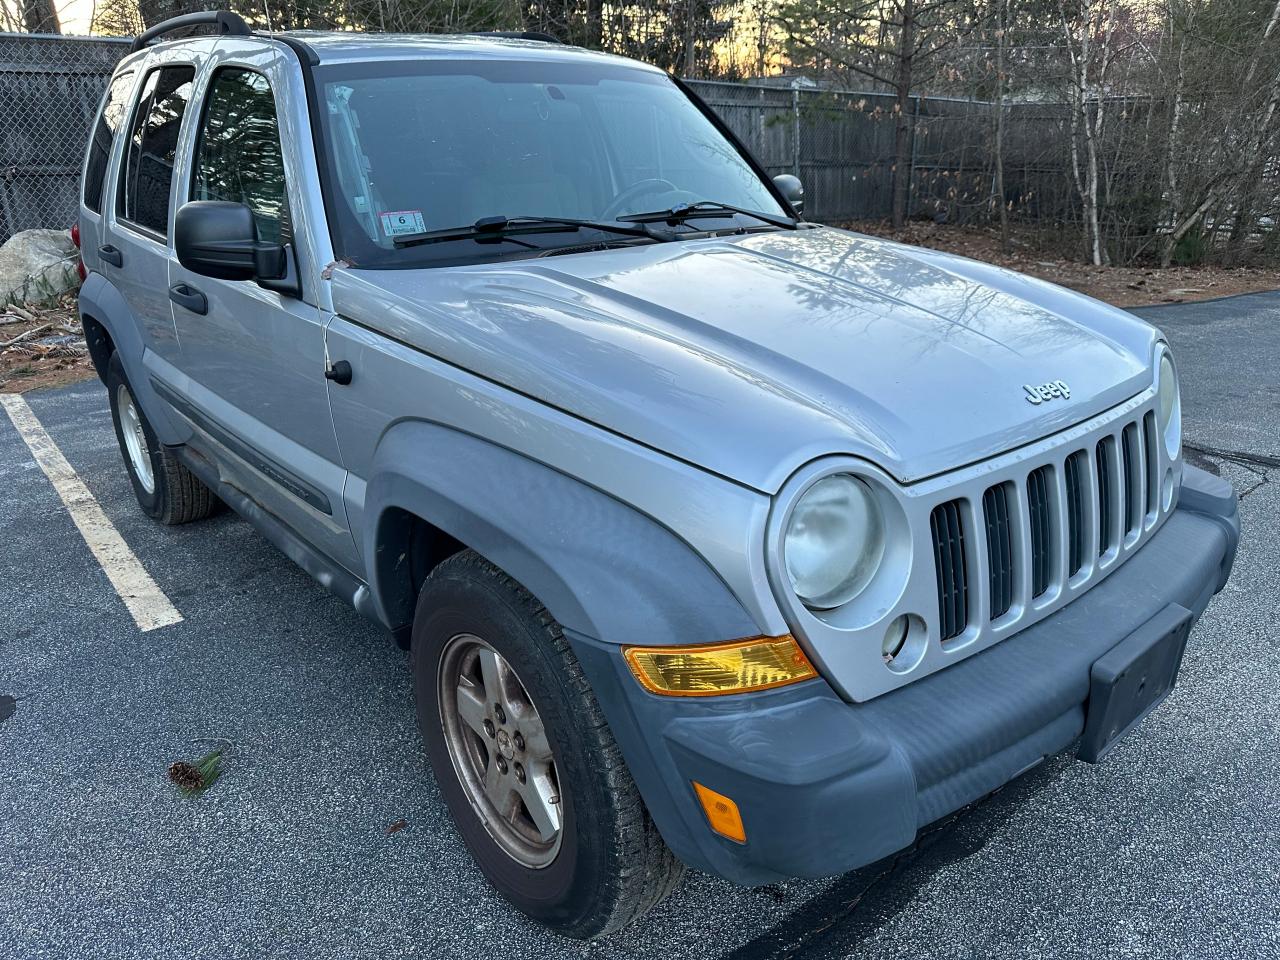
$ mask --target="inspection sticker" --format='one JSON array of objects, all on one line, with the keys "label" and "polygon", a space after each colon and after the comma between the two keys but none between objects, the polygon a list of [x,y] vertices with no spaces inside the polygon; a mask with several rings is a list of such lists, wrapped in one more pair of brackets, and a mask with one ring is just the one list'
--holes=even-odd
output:
[{"label": "inspection sticker", "polygon": [[385,234],[390,237],[409,235],[426,232],[423,216],[421,210],[402,210],[400,211],[385,211],[378,214]]}]

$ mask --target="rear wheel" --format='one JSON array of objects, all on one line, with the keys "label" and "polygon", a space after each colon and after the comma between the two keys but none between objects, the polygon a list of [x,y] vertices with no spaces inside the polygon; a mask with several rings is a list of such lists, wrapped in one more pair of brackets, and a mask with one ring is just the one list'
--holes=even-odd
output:
[{"label": "rear wheel", "polygon": [[160,443],[137,401],[117,353],[113,353],[108,363],[107,384],[114,427],[121,452],[138,503],[146,514],[164,524],[175,525],[202,519],[215,511],[220,503],[216,496],[167,449]]},{"label": "rear wheel", "polygon": [[428,578],[419,597],[413,630],[413,660],[418,723],[442,792],[465,842],[487,879],[519,910],[565,935],[584,938],[610,933],[647,912],[676,887],[684,868],[664,844],[646,810],[592,692],[558,624],[530,593],[475,553],[466,550],[441,563]]}]

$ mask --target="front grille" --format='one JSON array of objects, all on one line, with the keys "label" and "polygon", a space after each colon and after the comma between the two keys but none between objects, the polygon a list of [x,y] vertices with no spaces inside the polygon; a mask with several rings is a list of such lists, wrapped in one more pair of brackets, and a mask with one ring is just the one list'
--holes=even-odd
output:
[{"label": "front grille", "polygon": [[968,623],[968,591],[965,543],[960,501],[950,501],[937,507],[931,512],[930,523],[936,563],[941,635],[944,642],[962,634]]},{"label": "front grille", "polygon": [[[963,634],[975,609],[989,622],[1008,617],[1012,611],[1048,595],[1050,602],[1069,587],[1076,588],[1114,561],[1114,551],[1127,551],[1145,530],[1150,529],[1159,510],[1159,452],[1153,414],[1148,412],[1106,428],[1106,434],[1081,448],[1056,451],[1050,462],[1030,463],[981,492],[982,511],[970,533],[964,527],[969,501],[965,498],[951,499],[933,508],[930,519],[936,567],[940,634],[944,642]],[[988,566],[979,585],[988,592],[985,599],[969,591],[967,573],[970,549],[980,550]]]}]

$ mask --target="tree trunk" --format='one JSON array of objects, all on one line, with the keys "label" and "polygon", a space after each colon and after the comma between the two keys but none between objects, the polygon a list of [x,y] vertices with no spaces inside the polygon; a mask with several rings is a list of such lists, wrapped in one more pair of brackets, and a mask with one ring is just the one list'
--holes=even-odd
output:
[{"label": "tree trunk", "polygon": [[912,172],[913,117],[910,109],[916,37],[915,11],[914,0],[902,0],[902,23],[897,53],[897,65],[895,81],[897,114],[895,133],[895,156],[893,186],[892,223],[895,228],[902,228],[908,215]]},{"label": "tree trunk", "polygon": [[999,210],[1000,240],[1002,253],[1009,254],[1010,248],[1008,205],[1005,194],[1004,171],[1005,84],[1004,71],[1004,55],[1008,17],[1008,0],[999,0],[997,26],[996,63],[996,85],[994,133],[994,192]]},{"label": "tree trunk", "polygon": [[1181,197],[1176,165],[1177,149],[1183,111],[1183,93],[1185,81],[1185,34],[1179,41],[1177,69],[1166,156],[1166,188],[1168,193],[1170,236],[1166,241],[1161,257],[1161,267],[1169,267],[1176,241],[1171,241],[1172,233],[1179,221],[1181,213]]},{"label": "tree trunk", "polygon": [[1116,0],[1106,0],[1105,23],[1100,61],[1097,76],[1098,94],[1092,135],[1089,141],[1091,188],[1093,203],[1093,226],[1095,238],[1095,264],[1110,265],[1110,257],[1101,235],[1098,190],[1103,178],[1099,161],[1100,149],[1103,139],[1106,100],[1105,94],[1112,53],[1112,42],[1115,24]]},{"label": "tree trunk", "polygon": [[1214,192],[1211,188],[1202,203],[1180,224],[1170,234],[1166,240],[1161,259],[1161,267],[1166,268],[1170,266],[1173,252],[1181,239],[1201,218],[1207,211],[1214,201]]},{"label": "tree trunk", "polygon": [[756,0],[755,7],[757,36],[756,41],[757,48],[756,69],[756,77],[762,77],[766,76],[767,62],[767,54],[769,46],[769,33],[770,13],[767,0]]},{"label": "tree trunk", "polygon": [[603,0],[587,0],[587,48],[598,50],[603,48]]},{"label": "tree trunk", "polygon": [[696,78],[696,20],[697,0],[686,0],[685,12],[686,16],[684,44],[683,67],[682,74],[687,79]]},{"label": "tree trunk", "polygon": [[[1090,67],[1093,55],[1094,12],[1090,5],[1096,0],[1079,0],[1077,30],[1073,31],[1064,9],[1063,16],[1064,39],[1067,43],[1072,69],[1072,133],[1071,144],[1073,171],[1077,188],[1081,198],[1086,244],[1090,261],[1095,265],[1103,265],[1107,259],[1101,236],[1099,208],[1099,142],[1103,128],[1104,109],[1103,98],[1114,15],[1114,0],[1100,0],[1107,3],[1104,23],[1102,57],[1096,76],[1092,76]],[[1091,81],[1097,85],[1098,91],[1096,109],[1090,110]],[[1077,140],[1083,138],[1084,168],[1082,177]]]},{"label": "tree trunk", "polygon": [[25,0],[22,7],[24,28],[29,33],[61,34],[61,29],[57,13],[52,0]]}]

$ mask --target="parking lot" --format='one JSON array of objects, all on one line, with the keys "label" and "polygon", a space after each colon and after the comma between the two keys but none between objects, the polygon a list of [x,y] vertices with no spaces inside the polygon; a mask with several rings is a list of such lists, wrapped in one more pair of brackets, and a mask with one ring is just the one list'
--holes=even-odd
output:
[{"label": "parking lot", "polygon": [[[695,874],[653,916],[607,941],[585,944],[558,939],[512,913],[475,871],[446,814],[414,728],[407,657],[384,635],[327,593],[232,514],[177,529],[154,525],[137,510],[117,453],[103,388],[95,381],[26,395],[30,408],[182,620],[141,633],[17,430],[0,414],[0,947],[0,957],[485,957],[698,958],[865,957],[1280,957],[1280,361],[1280,292],[1139,311],[1167,331],[1181,365],[1188,457],[1230,479],[1240,493],[1245,534],[1234,576],[1193,633],[1178,687],[1166,703],[1097,767],[1055,757],[996,795],[928,833],[914,851],[846,877],[744,890]],[[224,776],[206,795],[184,799],[166,779],[166,766],[225,747]]]}]

